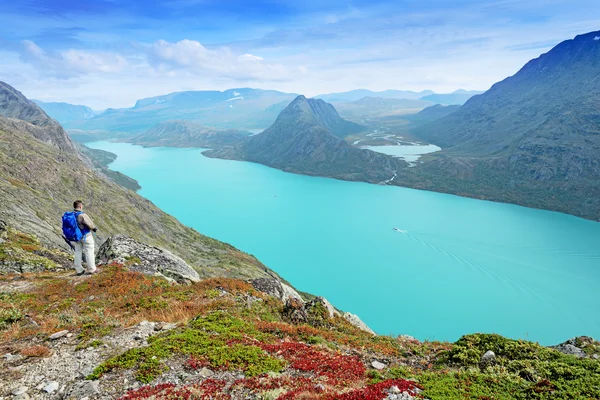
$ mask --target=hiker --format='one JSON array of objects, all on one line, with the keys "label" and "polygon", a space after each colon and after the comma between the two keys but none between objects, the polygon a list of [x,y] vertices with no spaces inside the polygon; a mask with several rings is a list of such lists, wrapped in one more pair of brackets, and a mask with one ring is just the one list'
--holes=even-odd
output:
[{"label": "hiker", "polygon": [[[98,231],[90,217],[83,212],[83,202],[78,200],[73,203],[74,212],[65,212],[63,216],[63,230],[64,238],[71,244],[75,253],[74,258],[74,267],[78,276],[85,274],[93,274],[97,272],[95,263],[94,240],[92,233]],[[82,259],[84,253],[88,269],[84,270],[82,266]]]}]

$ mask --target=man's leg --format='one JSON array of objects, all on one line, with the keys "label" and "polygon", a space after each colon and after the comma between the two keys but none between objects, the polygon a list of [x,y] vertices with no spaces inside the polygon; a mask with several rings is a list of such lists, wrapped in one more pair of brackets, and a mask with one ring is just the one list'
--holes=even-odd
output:
[{"label": "man's leg", "polygon": [[96,271],[95,259],[94,246],[94,239],[91,233],[86,236],[83,242],[83,248],[85,255],[87,267],[86,270],[88,273],[92,273]]},{"label": "man's leg", "polygon": [[84,270],[82,266],[82,261],[83,245],[80,240],[79,242],[72,242],[72,243],[74,247],[74,267],[77,273],[79,274],[84,272]]}]

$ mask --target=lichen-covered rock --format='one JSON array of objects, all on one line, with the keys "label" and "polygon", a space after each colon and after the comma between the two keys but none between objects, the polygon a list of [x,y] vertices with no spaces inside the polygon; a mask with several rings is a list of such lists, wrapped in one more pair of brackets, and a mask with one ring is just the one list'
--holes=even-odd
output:
[{"label": "lichen-covered rock", "polygon": [[107,239],[102,245],[98,251],[97,259],[103,264],[115,262],[123,264],[130,270],[150,275],[160,276],[180,282],[184,282],[189,281],[196,282],[200,280],[198,273],[183,260],[179,257],[166,250],[140,243],[129,237],[124,235],[116,235]]},{"label": "lichen-covered rock", "polygon": [[283,319],[288,322],[294,324],[302,324],[308,322],[309,318],[304,306],[304,303],[295,298],[291,298],[286,301],[283,308],[282,313]]},{"label": "lichen-covered rock", "polygon": [[489,350],[485,352],[481,358],[479,365],[479,366],[481,370],[485,370],[487,367],[495,365],[497,363],[496,356],[494,352],[490,350]]},{"label": "lichen-covered rock", "polygon": [[[578,337],[572,338],[560,344],[550,347],[559,351],[565,354],[572,355],[581,358],[585,358],[589,355],[590,356],[600,353],[600,343],[596,342],[593,338],[586,336],[582,336]],[[588,350],[587,352],[584,350]]]},{"label": "lichen-covered rock", "polygon": [[347,320],[349,322],[354,326],[362,330],[372,334],[375,335],[377,334],[361,320],[357,315],[347,312],[343,313],[343,318]]},{"label": "lichen-covered rock", "polygon": [[326,310],[329,317],[330,318],[337,316],[341,315],[340,314],[331,304],[328,300],[323,297],[319,296],[320,297],[316,297],[310,301],[306,304],[306,308],[309,309],[313,307],[318,306],[322,307]]},{"label": "lichen-covered rock", "polygon": [[294,299],[302,303],[304,303],[302,298],[294,289],[287,285],[276,279],[270,278],[258,278],[251,281],[250,282],[255,289],[278,299],[284,303],[291,299]]}]

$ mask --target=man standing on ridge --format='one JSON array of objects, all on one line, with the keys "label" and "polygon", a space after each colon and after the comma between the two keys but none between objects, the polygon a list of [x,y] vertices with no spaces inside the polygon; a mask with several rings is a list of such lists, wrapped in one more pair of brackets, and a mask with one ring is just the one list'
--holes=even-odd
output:
[{"label": "man standing on ridge", "polygon": [[[63,216],[63,232],[67,241],[72,242],[75,252],[74,261],[74,265],[77,275],[90,274],[96,273],[94,239],[92,232],[96,232],[97,229],[90,217],[83,212],[83,203],[80,199],[73,203],[74,212],[66,212]],[[82,261],[83,254],[85,254],[87,269],[83,270]]]}]

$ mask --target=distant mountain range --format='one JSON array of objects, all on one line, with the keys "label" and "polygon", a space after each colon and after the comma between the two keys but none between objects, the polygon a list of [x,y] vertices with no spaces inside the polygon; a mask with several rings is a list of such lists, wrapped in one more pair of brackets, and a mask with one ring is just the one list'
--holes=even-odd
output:
[{"label": "distant mountain range", "polygon": [[239,142],[251,134],[250,132],[246,132],[233,129],[219,129],[211,128],[195,122],[177,120],[179,121],[168,121],[159,123],[142,134],[126,139],[127,142],[148,147],[160,146],[175,147],[203,147],[210,148],[231,145]]},{"label": "distant mountain range", "polygon": [[459,90],[452,93],[446,94],[432,94],[422,97],[421,100],[428,101],[436,104],[447,105],[461,105],[463,104],[472,97],[479,94],[484,93],[483,91],[471,91]]},{"label": "distant mountain range", "polygon": [[83,120],[87,120],[92,118],[97,114],[90,108],[83,105],[77,105],[61,102],[45,102],[38,100],[32,100],[50,116],[58,121],[62,124],[69,122]]},{"label": "distant mountain range", "polygon": [[[222,91],[193,91],[179,92],[138,100],[133,107],[116,109],[110,108],[101,113],[96,113],[90,107],[63,103],[48,103],[36,100],[37,104],[49,115],[70,130],[86,130],[112,132],[119,132],[126,135],[141,133],[149,129],[157,123],[172,120],[187,120],[218,128],[253,129],[263,129],[271,125],[280,113],[298,94],[247,88],[239,88]],[[383,111],[387,112],[406,109],[420,109],[436,103],[449,104],[461,104],[476,92],[458,91],[448,95],[438,94],[428,90],[420,92],[393,90],[378,92],[362,89],[346,92],[316,96],[328,102],[335,102],[342,112],[357,118],[378,116]],[[438,96],[426,100],[427,96]],[[393,100],[404,100],[397,103]]]},{"label": "distant mountain range", "polygon": [[92,119],[76,121],[64,121],[65,127],[72,129],[101,130],[117,132],[140,133],[149,129],[157,123],[172,120],[186,120],[200,122],[205,125],[221,128],[254,129],[263,129],[268,126],[274,121],[281,110],[298,95],[276,91],[244,88],[222,91],[196,91],[180,92],[138,100],[133,108],[109,109]]},{"label": "distant mountain range", "polygon": [[365,97],[375,97],[382,98],[418,100],[425,96],[434,94],[434,92],[430,90],[425,90],[420,92],[396,90],[386,90],[377,92],[365,89],[357,89],[349,91],[337,93],[325,94],[315,96],[316,99],[321,99],[327,102],[335,103],[338,102],[351,102],[359,100]]},{"label": "distant mountain range", "polygon": [[319,99],[308,99],[304,96],[299,96],[282,111],[273,125],[260,134],[246,138],[237,145],[206,152],[205,154],[211,157],[252,161],[291,172],[312,175],[328,176],[340,179],[365,181],[376,183],[391,179],[399,165],[405,165],[404,162],[382,154],[357,148],[344,141],[342,137],[360,128],[360,126],[344,120],[340,117],[333,106]]},{"label": "distant mountain range", "polygon": [[[246,139],[238,145],[208,154],[213,156],[258,162],[291,172],[370,182],[383,181],[396,185],[444,192],[565,212],[590,219],[600,220],[600,39],[600,32],[592,32],[561,43],[549,52],[526,64],[517,74],[496,84],[488,92],[470,98],[464,106],[432,106],[403,119],[414,125],[413,133],[423,140],[441,146],[443,151],[423,157],[422,162],[411,168],[394,158],[351,147],[322,125],[319,110],[329,110],[322,115],[333,115],[323,101],[300,96],[282,112],[275,123],[262,134]],[[378,103],[385,101],[367,99],[358,101]]]}]

